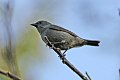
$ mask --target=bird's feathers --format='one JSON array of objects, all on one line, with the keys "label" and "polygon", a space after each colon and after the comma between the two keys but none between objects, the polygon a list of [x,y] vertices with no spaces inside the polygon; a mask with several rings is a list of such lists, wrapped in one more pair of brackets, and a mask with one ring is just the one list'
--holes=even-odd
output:
[{"label": "bird's feathers", "polygon": [[60,31],[68,33],[73,36],[76,37],[78,37],[76,34],[66,29],[56,25],[50,25],[52,26],[48,29],[57,30],[55,31]]}]

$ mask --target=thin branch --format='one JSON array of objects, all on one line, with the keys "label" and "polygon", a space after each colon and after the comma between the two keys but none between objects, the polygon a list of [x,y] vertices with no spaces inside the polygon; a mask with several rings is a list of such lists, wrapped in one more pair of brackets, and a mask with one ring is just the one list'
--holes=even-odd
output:
[{"label": "thin branch", "polygon": [[7,72],[0,70],[0,74],[4,75],[4,76],[8,77],[13,80],[23,80],[18,77],[19,76],[14,76],[16,75],[9,73],[11,72]]},{"label": "thin branch", "polygon": [[89,79],[90,80],[92,80],[88,73],[86,71],[86,74]]},{"label": "thin branch", "polygon": [[65,64],[72,70],[81,78],[83,79],[81,80],[89,80],[89,78],[88,78],[81,73],[76,67],[75,69],[75,66],[70,63],[66,58],[64,54],[60,53],[62,52],[56,48],[51,44],[47,38],[47,37],[44,38],[47,40],[48,44],[47,45],[53,49],[59,56],[62,61],[63,64]]}]

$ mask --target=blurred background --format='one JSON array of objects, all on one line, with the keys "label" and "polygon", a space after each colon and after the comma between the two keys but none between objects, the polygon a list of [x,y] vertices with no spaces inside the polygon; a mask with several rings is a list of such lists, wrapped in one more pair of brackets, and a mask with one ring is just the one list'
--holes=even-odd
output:
[{"label": "blurred background", "polygon": [[[120,57],[120,18],[118,10],[119,7],[120,9],[120,0],[0,0],[0,70],[10,71],[12,73],[22,77],[22,79],[27,80],[79,80],[79,77],[73,72],[65,65],[63,65],[58,56],[54,51],[45,46],[39,34],[35,28],[30,25],[30,24],[35,22],[39,20],[45,20],[57,25],[61,26],[72,31],[78,35],[83,38],[96,40],[100,40],[101,42],[99,47],[94,47],[86,46],[79,48],[75,48],[68,51],[67,50],[66,56],[70,62],[78,68],[81,72],[85,74],[86,70],[90,76],[93,80],[119,80]],[[0,80],[7,80],[5,76],[0,75]]]}]

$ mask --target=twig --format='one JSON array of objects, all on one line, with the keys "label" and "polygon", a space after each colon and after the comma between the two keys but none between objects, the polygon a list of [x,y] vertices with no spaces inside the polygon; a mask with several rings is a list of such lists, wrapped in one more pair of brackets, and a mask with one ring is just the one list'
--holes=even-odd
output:
[{"label": "twig", "polygon": [[92,80],[90,76],[89,76],[87,72],[86,73],[86,74],[89,79],[90,80]]},{"label": "twig", "polygon": [[83,79],[81,80],[90,80],[85,76],[76,68],[75,67],[75,66],[70,63],[66,58],[64,54],[60,53],[62,52],[56,48],[51,44],[47,38],[46,36],[45,38],[48,43],[47,45],[53,49],[59,56],[62,61],[63,64],[65,64],[72,70],[81,78]]},{"label": "twig", "polygon": [[13,80],[23,80],[21,79],[17,76],[14,76],[16,75],[9,73],[11,72],[7,72],[0,70],[0,74],[1,74],[12,79]]}]

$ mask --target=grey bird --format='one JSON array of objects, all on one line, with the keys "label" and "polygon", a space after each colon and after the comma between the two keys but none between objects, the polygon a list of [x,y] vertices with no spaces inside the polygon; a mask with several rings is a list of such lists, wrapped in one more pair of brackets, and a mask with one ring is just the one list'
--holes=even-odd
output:
[{"label": "grey bird", "polygon": [[46,21],[39,21],[30,25],[32,25],[32,26],[36,27],[41,36],[42,39],[47,45],[48,41],[44,38],[46,37],[49,41],[55,48],[60,50],[64,50],[64,53],[68,50],[75,47],[80,47],[86,45],[95,46],[99,46],[100,41],[96,40],[89,40],[81,38],[74,33],[66,29],[59,26],[58,26]]}]

